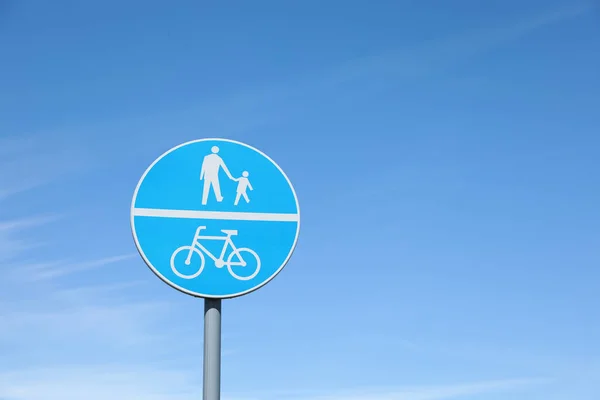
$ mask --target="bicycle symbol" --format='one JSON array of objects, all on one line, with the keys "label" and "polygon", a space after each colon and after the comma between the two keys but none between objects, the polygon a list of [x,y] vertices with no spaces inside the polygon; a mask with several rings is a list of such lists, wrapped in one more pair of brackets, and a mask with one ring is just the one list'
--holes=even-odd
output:
[{"label": "bicycle symbol", "polygon": [[[226,266],[232,277],[239,280],[249,280],[255,277],[258,273],[260,269],[260,259],[256,252],[249,248],[237,248],[234,244],[231,237],[238,234],[238,230],[220,230],[227,236],[201,236],[200,233],[207,226],[199,226],[195,233],[192,245],[181,246],[173,252],[170,262],[173,272],[178,276],[185,279],[192,279],[200,275],[203,270],[206,263],[204,253],[214,261],[216,267],[219,268]],[[200,243],[201,240],[224,241],[223,247],[219,259],[214,255]],[[181,253],[187,253],[184,263],[187,266],[193,265],[192,273],[182,273],[176,266],[176,258]],[[254,268],[249,267],[241,253],[246,253],[245,258],[253,258],[256,264]],[[229,246],[232,250],[225,262],[224,260],[225,254]],[[242,270],[252,271],[252,274],[244,274]]]}]

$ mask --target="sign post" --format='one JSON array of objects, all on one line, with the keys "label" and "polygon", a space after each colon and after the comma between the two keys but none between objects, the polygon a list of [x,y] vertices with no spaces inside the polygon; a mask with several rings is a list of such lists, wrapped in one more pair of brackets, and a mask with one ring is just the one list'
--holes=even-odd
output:
[{"label": "sign post", "polygon": [[135,190],[131,207],[131,226],[135,244],[142,258],[155,275],[172,287],[184,293],[204,299],[204,351],[203,400],[220,400],[221,346],[221,300],[247,294],[267,284],[281,271],[289,260],[297,243],[300,225],[300,212],[296,194],[290,181],[281,168],[264,153],[244,143],[225,139],[201,139],[182,144],[171,149],[154,161],[143,174]]},{"label": "sign post", "polygon": [[203,400],[220,400],[220,386],[221,364],[221,299],[205,299],[204,324],[204,336],[203,389]]}]

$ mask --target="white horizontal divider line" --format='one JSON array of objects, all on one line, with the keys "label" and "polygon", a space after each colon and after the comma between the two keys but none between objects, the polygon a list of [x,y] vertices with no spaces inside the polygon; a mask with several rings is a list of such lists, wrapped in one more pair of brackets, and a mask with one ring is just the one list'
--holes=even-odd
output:
[{"label": "white horizontal divider line", "polygon": [[200,211],[188,210],[157,209],[150,208],[133,208],[133,216],[159,217],[172,218],[203,219],[232,220],[264,221],[287,222],[299,222],[299,215],[296,213],[267,213],[245,212]]}]

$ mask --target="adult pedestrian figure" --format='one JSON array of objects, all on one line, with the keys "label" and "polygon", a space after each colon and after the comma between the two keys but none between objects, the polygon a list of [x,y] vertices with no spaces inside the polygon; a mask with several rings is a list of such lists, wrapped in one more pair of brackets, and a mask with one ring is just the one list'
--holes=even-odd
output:
[{"label": "adult pedestrian figure", "polygon": [[222,158],[218,155],[219,149],[218,145],[211,148],[212,153],[204,157],[201,169],[200,180],[204,180],[202,200],[203,205],[207,204],[210,189],[212,188],[217,201],[220,202],[223,200],[220,189],[219,174],[221,167],[231,180],[235,180],[226,166]]}]

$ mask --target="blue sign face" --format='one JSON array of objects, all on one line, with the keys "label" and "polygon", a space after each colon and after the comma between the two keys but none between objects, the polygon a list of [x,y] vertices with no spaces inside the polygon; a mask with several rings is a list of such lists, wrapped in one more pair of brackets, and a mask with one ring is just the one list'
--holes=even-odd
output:
[{"label": "blue sign face", "polygon": [[134,193],[131,212],[131,222],[134,240],[143,259],[156,275],[172,287],[190,295],[207,298],[229,298],[244,295],[265,285],[281,271],[291,256],[299,235],[299,207],[295,192],[288,178],[276,163],[260,151],[243,143],[222,139],[203,139],[185,143],[164,153],[144,173]]}]

